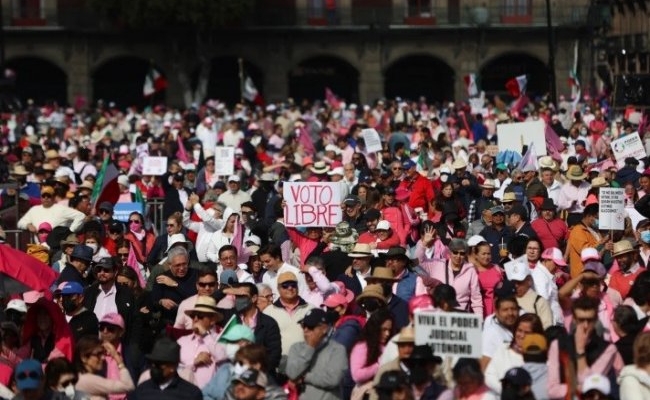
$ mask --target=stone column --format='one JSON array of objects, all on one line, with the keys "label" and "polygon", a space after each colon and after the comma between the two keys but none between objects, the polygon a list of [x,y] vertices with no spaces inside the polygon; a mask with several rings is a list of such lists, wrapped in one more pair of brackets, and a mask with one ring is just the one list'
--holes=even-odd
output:
[{"label": "stone column", "polygon": [[359,99],[362,104],[369,104],[379,98],[384,97],[384,78],[382,68],[380,46],[375,42],[365,43],[363,48],[359,70]]},{"label": "stone column", "polygon": [[93,100],[92,79],[92,72],[90,62],[88,41],[84,38],[80,38],[71,45],[66,71],[67,75],[67,95],[69,104],[74,105],[77,97],[85,97],[87,105],[92,104]]}]

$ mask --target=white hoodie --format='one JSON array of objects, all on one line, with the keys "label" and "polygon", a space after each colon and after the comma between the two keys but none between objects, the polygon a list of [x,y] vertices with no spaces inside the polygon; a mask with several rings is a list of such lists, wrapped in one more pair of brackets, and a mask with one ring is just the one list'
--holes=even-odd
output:
[{"label": "white hoodie", "polygon": [[620,398],[627,400],[643,400],[650,399],[650,374],[634,365],[628,365],[622,369],[618,378],[618,382],[620,386]]}]

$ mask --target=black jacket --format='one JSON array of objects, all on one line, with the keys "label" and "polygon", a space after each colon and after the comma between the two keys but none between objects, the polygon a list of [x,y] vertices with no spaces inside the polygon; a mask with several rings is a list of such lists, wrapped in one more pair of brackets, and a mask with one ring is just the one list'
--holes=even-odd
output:
[{"label": "black jacket", "polygon": [[[255,337],[255,343],[263,345],[267,349],[268,371],[273,372],[278,368],[281,358],[281,336],[278,324],[273,318],[259,311],[257,312],[257,323],[254,331]],[[240,316],[237,316],[237,322],[242,323]]]},{"label": "black jacket", "polygon": [[[161,182],[165,193],[165,199],[163,205],[163,220],[166,222],[170,215],[176,212],[180,212],[182,214],[185,205],[181,203],[179,193],[169,182],[169,173],[165,173],[161,178]],[[186,192],[189,198],[191,191],[187,188],[183,187],[182,189]]]},{"label": "black jacket", "polygon": [[159,385],[155,383],[150,379],[137,386],[134,398],[141,400],[202,400],[203,398],[201,390],[196,386],[188,382],[177,376],[172,381],[164,390],[161,390]]},{"label": "black jacket", "polygon": [[67,262],[66,266],[61,273],[57,281],[57,285],[63,282],[70,282],[72,281],[80,283],[82,286],[86,286],[87,282],[83,276],[75,267],[68,263]]},{"label": "black jacket", "polygon": [[[126,329],[123,338],[126,344],[138,344],[141,336],[141,322],[138,317],[139,311],[136,307],[136,301],[132,292],[125,287],[121,285],[116,284],[115,302],[118,312],[124,319]],[[89,310],[94,310],[101,289],[98,282],[97,282],[86,288],[84,295],[84,306]]]},{"label": "black jacket", "polygon": [[81,337],[89,335],[92,336],[99,336],[99,325],[97,317],[93,311],[87,309],[72,317],[69,323],[75,341],[78,341]]}]

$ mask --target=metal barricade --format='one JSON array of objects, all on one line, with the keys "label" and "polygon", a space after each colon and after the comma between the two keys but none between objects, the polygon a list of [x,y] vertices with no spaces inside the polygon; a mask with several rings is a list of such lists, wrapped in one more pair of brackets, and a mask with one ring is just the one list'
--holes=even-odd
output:
[{"label": "metal barricade", "polygon": [[145,219],[150,221],[155,231],[156,235],[160,234],[162,232],[166,232],[163,228],[164,221],[163,216],[163,209],[164,199],[152,199],[146,200],[145,207]]},{"label": "metal barricade", "polygon": [[30,236],[28,231],[21,230],[17,229],[11,230],[4,230],[6,236],[5,241],[14,248],[22,251],[26,251],[27,245],[30,241]]}]

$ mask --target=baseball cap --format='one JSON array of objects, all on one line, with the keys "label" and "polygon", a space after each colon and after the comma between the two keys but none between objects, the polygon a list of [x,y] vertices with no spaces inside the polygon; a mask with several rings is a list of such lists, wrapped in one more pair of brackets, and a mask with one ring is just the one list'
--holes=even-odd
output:
[{"label": "baseball cap", "polygon": [[380,391],[390,391],[405,387],[409,385],[408,378],[405,373],[401,371],[387,371],[382,374],[379,383],[374,388]]},{"label": "baseball cap", "polygon": [[467,240],[467,246],[472,247],[482,242],[486,242],[486,239],[482,236],[478,235],[474,235]]},{"label": "baseball cap", "polygon": [[352,205],[360,204],[361,202],[360,198],[358,196],[354,195],[350,195],[346,197],[343,202],[345,204],[354,204]]},{"label": "baseball cap", "polygon": [[11,299],[7,304],[5,311],[12,310],[22,313],[27,313],[27,309],[25,301],[20,299]]},{"label": "baseball cap", "polygon": [[119,327],[123,329],[125,329],[125,323],[123,318],[120,314],[113,312],[105,314],[101,319],[100,318],[99,324],[107,324]]},{"label": "baseball cap", "polygon": [[321,324],[329,324],[329,319],[328,321],[327,313],[323,310],[319,308],[314,308],[307,312],[304,318],[297,322],[302,326],[307,328],[312,329],[316,327]]},{"label": "baseball cap", "polygon": [[371,221],[378,220],[381,218],[381,214],[380,211],[374,208],[372,208],[367,211],[366,212],[364,216],[367,221]]},{"label": "baseball cap", "polygon": [[527,219],[528,215],[528,211],[526,209],[523,205],[518,204],[518,205],[513,206],[507,213],[508,216],[515,214],[520,216],[523,219]]},{"label": "baseball cap", "polygon": [[528,372],[524,369],[520,367],[515,367],[508,370],[501,382],[509,383],[514,386],[520,387],[532,385],[532,378]]},{"label": "baseball cap", "polygon": [[114,211],[114,207],[113,204],[107,201],[105,201],[99,204],[99,210],[104,210],[108,211],[112,213]]},{"label": "baseball cap", "polygon": [[596,261],[600,260],[600,256],[598,250],[594,248],[583,248],[581,252],[581,260],[583,263],[588,261],[591,260],[596,260]]},{"label": "baseball cap", "polygon": [[229,285],[234,283],[238,283],[238,278],[235,271],[233,270],[223,270],[220,276],[219,280],[220,284],[225,284]]},{"label": "baseball cap", "polygon": [[494,215],[499,213],[501,214],[505,214],[505,210],[503,206],[499,205],[499,206],[492,207],[490,210],[491,214]]},{"label": "baseball cap", "polygon": [[600,392],[605,395],[609,395],[611,391],[611,386],[610,382],[608,378],[600,374],[592,374],[587,377],[584,381],[582,385],[582,394],[595,390]]},{"label": "baseball cap", "polygon": [[525,280],[527,276],[529,276],[531,272],[528,263],[526,259],[521,257],[511,261],[504,264],[504,266],[508,280],[513,281],[521,281]]},{"label": "baseball cap", "polygon": [[240,182],[241,180],[239,176],[237,175],[232,175],[228,178],[228,182]]},{"label": "baseball cap", "polygon": [[551,260],[556,264],[559,266],[566,266],[567,264],[563,257],[562,251],[555,247],[545,249],[541,256],[542,261],[543,260]]},{"label": "baseball cap", "polygon": [[296,276],[294,273],[290,272],[284,272],[280,274],[279,275],[277,279],[277,285],[287,282],[291,281],[296,282],[298,281]]},{"label": "baseball cap", "polygon": [[528,354],[532,355],[545,353],[548,348],[548,344],[547,340],[544,335],[536,333],[530,333],[525,335],[522,344],[522,350],[524,354]]},{"label": "baseball cap", "polygon": [[403,166],[404,170],[407,170],[416,166],[416,163],[409,159],[406,159],[402,164],[402,168]]},{"label": "baseball cap", "polygon": [[259,387],[264,388],[268,385],[268,380],[266,376],[263,372],[253,369],[247,369],[238,376],[233,379],[233,382],[238,382],[250,387],[258,386]]},{"label": "baseball cap", "polygon": [[507,280],[503,280],[495,285],[494,292],[495,298],[500,299],[511,297],[515,296],[515,286],[511,281]]},{"label": "baseball cap", "polygon": [[42,222],[38,227],[38,231],[44,231],[51,232],[52,230],[52,226],[50,223],[46,222]]},{"label": "baseball cap", "polygon": [[378,222],[376,226],[376,230],[387,230],[391,229],[390,221],[382,220]]},{"label": "baseball cap", "polygon": [[55,293],[63,295],[83,294],[84,292],[83,286],[79,282],[73,281],[66,282],[62,282],[55,291]]},{"label": "baseball cap", "polygon": [[19,390],[31,390],[39,388],[44,375],[42,366],[40,362],[34,359],[27,359],[18,364],[15,370],[15,374],[16,384]]},{"label": "baseball cap", "polygon": [[588,262],[584,264],[584,271],[591,271],[595,273],[601,278],[606,277],[604,276],[608,273],[607,272],[604,266],[601,262],[597,261],[588,261]]}]

